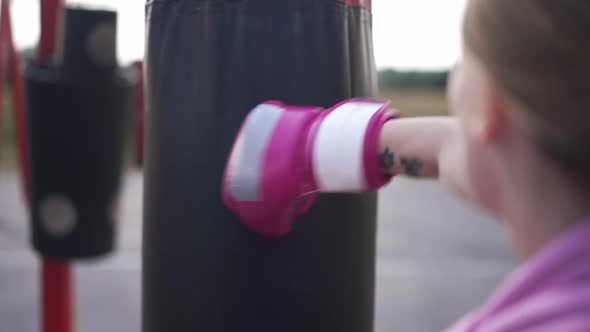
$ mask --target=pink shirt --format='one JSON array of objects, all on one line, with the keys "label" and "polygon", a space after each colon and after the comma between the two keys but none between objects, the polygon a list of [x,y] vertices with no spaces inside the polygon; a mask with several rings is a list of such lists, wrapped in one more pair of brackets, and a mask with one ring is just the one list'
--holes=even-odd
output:
[{"label": "pink shirt", "polygon": [[452,327],[446,332],[590,332],[590,219],[575,225],[515,270],[484,306],[468,315]]}]

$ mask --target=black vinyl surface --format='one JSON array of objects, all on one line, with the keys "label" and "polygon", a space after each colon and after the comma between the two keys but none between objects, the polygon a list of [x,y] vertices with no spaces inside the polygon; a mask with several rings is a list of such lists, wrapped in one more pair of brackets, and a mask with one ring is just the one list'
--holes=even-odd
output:
[{"label": "black vinyl surface", "polygon": [[115,50],[114,41],[109,34],[117,15],[113,12],[67,8],[65,12],[64,52],[62,62],[58,61],[46,68],[30,63],[25,71],[26,87],[28,140],[30,159],[32,238],[34,248],[43,256],[72,259],[100,256],[111,251],[113,247],[123,155],[123,139],[126,120],[131,100],[132,82],[118,73],[115,63],[95,61],[97,56],[104,60],[110,56],[92,54],[94,44]]},{"label": "black vinyl surface", "polygon": [[60,64],[63,75],[80,82],[86,81],[109,80],[117,67],[117,49],[116,45],[117,17],[116,11],[89,9],[73,6],[66,7],[63,13],[64,28],[62,41],[60,49],[56,55],[56,61]]},{"label": "black vinyl surface", "polygon": [[280,239],[265,238],[246,229],[222,203],[220,190],[222,174],[231,144],[244,117],[257,103],[273,99],[296,105],[317,105],[327,107],[353,96],[374,96],[376,84],[371,39],[371,16],[367,9],[350,7],[337,0],[236,0],[232,1],[161,0],[148,2],[146,64],[147,86],[147,119],[143,253],[143,331],[261,332],[322,331],[365,332],[373,330],[376,194],[322,195],[310,213],[298,221],[292,234]]}]

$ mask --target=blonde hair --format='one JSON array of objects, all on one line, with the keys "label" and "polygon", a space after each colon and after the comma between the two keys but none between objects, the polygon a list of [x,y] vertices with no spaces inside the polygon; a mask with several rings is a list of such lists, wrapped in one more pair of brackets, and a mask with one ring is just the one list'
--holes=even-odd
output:
[{"label": "blonde hair", "polygon": [[501,90],[522,106],[532,139],[543,152],[566,172],[585,184],[590,184],[590,1],[582,0],[470,0],[464,26],[464,37],[467,48],[479,58]]}]

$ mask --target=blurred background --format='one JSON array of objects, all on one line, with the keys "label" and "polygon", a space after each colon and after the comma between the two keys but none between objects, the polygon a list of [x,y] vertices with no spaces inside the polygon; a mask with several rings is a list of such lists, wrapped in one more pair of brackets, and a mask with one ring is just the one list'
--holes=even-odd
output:
[{"label": "blurred background", "polygon": [[[501,229],[494,220],[477,209],[450,195],[436,183],[399,178],[380,193],[375,331],[438,331],[481,303],[514,265]],[[422,116],[448,114],[445,98],[445,90],[449,69],[459,60],[461,52],[461,20],[466,0],[373,0],[375,58],[379,72],[379,96],[388,99],[406,116]],[[135,120],[128,123],[125,184],[122,196],[118,251],[102,261],[79,263],[76,267],[77,324],[80,331],[140,331],[140,296],[141,202],[142,188],[141,165],[137,163],[135,148]],[[27,215],[19,191],[14,131],[9,90],[5,91],[4,109],[0,117],[0,331],[36,331],[38,326],[37,303],[38,286],[37,259],[29,247]],[[144,47],[144,0],[86,0],[66,3],[110,8],[118,11],[118,57],[121,64],[129,64],[142,59]],[[15,43],[21,53],[32,52],[39,36],[39,0],[15,0],[11,5]]]},{"label": "blurred background", "polygon": [[[392,100],[394,105],[406,116],[438,115],[447,113],[444,91],[449,70],[459,60],[461,49],[461,40],[460,36],[461,20],[466,0],[449,0],[442,3],[429,0],[402,1],[398,0],[373,0],[373,16],[375,59],[379,73],[380,97]],[[65,2],[68,4],[113,9],[118,11],[118,23],[117,50],[120,63],[125,66],[142,59],[144,50],[144,1],[138,0],[127,1],[105,0],[79,0]],[[11,10],[15,43],[19,51],[26,55],[32,54],[39,37],[39,0],[20,0],[11,2]],[[7,110],[2,115],[0,169],[10,169],[15,166],[14,134],[10,98],[4,98]]]}]

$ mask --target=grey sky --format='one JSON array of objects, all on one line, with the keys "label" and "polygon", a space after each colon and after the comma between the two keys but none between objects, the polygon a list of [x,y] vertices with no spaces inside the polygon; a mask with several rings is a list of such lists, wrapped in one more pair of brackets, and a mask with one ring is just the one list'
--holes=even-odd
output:
[{"label": "grey sky", "polygon": [[[392,67],[404,69],[429,69],[448,68],[458,59],[460,52],[460,30],[461,20],[466,0],[373,0],[374,14],[374,34],[375,56],[378,67]],[[141,58],[144,50],[144,0],[87,0],[65,1],[69,4],[80,4],[116,8],[119,12],[119,26],[118,47],[120,60],[125,63]],[[37,42],[39,30],[39,19],[38,4],[40,0],[12,0],[12,12],[15,37],[18,47],[29,47]]]}]

